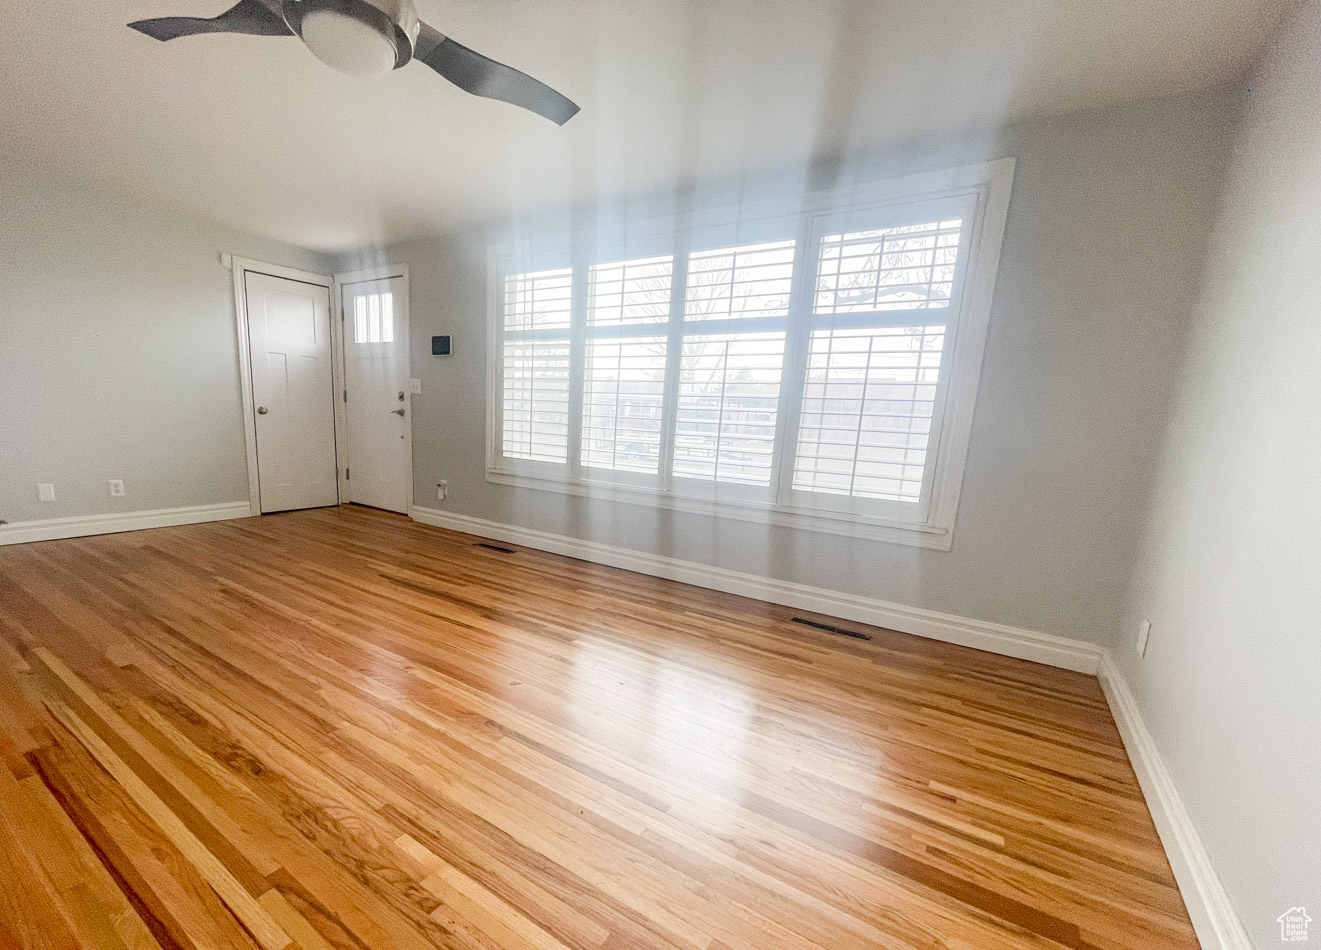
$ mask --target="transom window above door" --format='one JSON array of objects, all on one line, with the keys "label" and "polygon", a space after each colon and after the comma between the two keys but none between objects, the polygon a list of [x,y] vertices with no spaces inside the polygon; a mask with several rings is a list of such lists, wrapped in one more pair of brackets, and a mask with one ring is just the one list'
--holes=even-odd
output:
[{"label": "transom window above door", "polygon": [[496,252],[492,286],[489,478],[495,481],[940,548],[950,545],[1012,168],[1009,161],[835,195],[807,195],[791,214],[758,208],[654,227],[638,238],[580,241],[563,248]]}]

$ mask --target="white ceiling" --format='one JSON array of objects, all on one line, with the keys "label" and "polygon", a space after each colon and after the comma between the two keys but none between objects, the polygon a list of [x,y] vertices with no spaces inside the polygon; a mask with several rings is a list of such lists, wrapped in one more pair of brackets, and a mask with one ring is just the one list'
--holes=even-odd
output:
[{"label": "white ceiling", "polygon": [[124,28],[131,19],[172,14],[210,16],[231,5],[227,0],[0,0],[0,160],[53,169],[120,191],[164,202],[244,230],[325,251],[388,242],[625,194],[652,193],[691,179],[776,171],[943,132],[1197,88],[1234,77],[1248,65],[1291,0],[416,0],[422,18],[462,43],[531,73],[578,101],[583,112],[562,128],[501,103],[469,97],[418,63],[376,80],[352,80],[323,67],[297,40],[213,35],[160,44]]}]

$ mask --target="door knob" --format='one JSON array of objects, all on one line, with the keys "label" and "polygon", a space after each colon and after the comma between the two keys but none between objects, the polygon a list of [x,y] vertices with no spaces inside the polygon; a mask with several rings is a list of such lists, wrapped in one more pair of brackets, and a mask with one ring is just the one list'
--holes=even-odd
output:
[{"label": "door knob", "polygon": [[402,417],[405,415],[405,411],[402,407],[401,409],[392,410],[391,413],[399,416]]},{"label": "door knob", "polygon": [[258,414],[263,415],[267,414],[268,412],[267,408],[263,406],[259,406],[256,410]]}]

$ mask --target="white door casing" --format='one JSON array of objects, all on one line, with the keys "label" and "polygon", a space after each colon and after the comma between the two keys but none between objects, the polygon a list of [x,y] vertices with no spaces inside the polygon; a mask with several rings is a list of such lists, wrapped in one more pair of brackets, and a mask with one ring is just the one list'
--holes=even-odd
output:
[{"label": "white door casing", "polygon": [[346,399],[347,439],[348,501],[407,514],[412,498],[411,404],[408,337],[409,324],[407,276],[397,268],[336,277],[340,291]]},{"label": "white door casing", "polygon": [[244,269],[242,276],[251,397],[259,507],[261,513],[335,505],[339,502],[335,433],[334,380],[330,290],[326,285]]}]

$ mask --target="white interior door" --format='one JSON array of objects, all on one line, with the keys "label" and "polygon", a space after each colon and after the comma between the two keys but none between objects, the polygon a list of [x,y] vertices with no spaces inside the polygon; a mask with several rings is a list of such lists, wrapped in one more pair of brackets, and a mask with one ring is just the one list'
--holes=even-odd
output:
[{"label": "white interior door", "polygon": [[339,504],[335,441],[333,351],[330,330],[330,290],[326,287],[249,271],[244,274],[256,437],[260,508],[262,513]]},{"label": "white interior door", "polygon": [[349,501],[403,513],[408,512],[411,490],[411,401],[409,397],[408,320],[407,282],[403,277],[345,283],[342,288],[348,433]]}]

